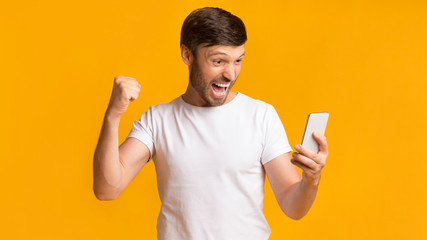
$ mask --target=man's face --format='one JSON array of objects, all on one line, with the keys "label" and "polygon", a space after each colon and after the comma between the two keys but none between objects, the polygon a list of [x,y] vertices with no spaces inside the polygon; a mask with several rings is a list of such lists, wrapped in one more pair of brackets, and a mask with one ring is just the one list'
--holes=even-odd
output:
[{"label": "man's face", "polygon": [[231,88],[234,84],[241,70],[241,64],[245,51],[244,46],[231,46],[215,45],[217,46],[205,47],[199,47],[195,57],[193,63],[190,67],[190,84],[204,102],[203,106],[218,106],[225,103],[229,94]]}]

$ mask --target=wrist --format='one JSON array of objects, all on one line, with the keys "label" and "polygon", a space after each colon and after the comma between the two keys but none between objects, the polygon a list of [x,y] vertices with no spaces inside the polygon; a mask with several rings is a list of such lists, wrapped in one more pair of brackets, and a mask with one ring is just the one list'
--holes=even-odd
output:
[{"label": "wrist", "polygon": [[310,178],[303,175],[302,180],[302,184],[307,187],[316,188],[318,187],[320,180],[320,174],[318,177],[314,178]]},{"label": "wrist", "polygon": [[121,114],[115,113],[109,109],[107,109],[107,110],[104,117],[104,121],[111,123],[118,123],[120,122]]}]

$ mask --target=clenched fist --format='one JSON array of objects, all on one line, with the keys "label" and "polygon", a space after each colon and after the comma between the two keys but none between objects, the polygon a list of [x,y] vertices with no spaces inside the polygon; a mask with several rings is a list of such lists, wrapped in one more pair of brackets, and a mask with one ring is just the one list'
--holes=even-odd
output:
[{"label": "clenched fist", "polygon": [[138,97],[141,87],[139,83],[134,78],[125,76],[115,76],[113,88],[110,100],[108,107],[107,112],[110,116],[119,117],[126,111],[128,106],[130,102],[135,101]]}]

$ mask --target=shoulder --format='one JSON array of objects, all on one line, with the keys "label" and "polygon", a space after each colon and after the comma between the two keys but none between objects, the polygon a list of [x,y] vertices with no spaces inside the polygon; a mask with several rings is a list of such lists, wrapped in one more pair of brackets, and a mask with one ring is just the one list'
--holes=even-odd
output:
[{"label": "shoulder", "polygon": [[154,120],[155,119],[164,118],[175,113],[178,108],[179,110],[180,105],[182,105],[180,97],[176,97],[176,98],[169,102],[165,103],[161,103],[154,105],[150,106],[146,112],[144,113]]},{"label": "shoulder", "polygon": [[159,103],[155,105],[153,105],[149,107],[149,111],[156,112],[160,112],[167,111],[172,109],[180,104],[180,97],[176,97],[176,98],[169,102],[163,103]]},{"label": "shoulder", "polygon": [[252,110],[253,111],[260,113],[267,114],[273,112],[275,112],[275,108],[270,104],[262,100],[256,99],[248,96],[242,93],[239,93],[240,100],[241,106]]}]

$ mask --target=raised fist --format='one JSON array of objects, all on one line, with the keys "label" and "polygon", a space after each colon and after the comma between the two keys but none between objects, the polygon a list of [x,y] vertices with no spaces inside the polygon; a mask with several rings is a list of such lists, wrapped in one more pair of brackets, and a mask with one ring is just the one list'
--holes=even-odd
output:
[{"label": "raised fist", "polygon": [[135,78],[124,76],[116,76],[114,79],[114,83],[112,92],[108,108],[107,113],[113,116],[119,117],[126,111],[128,106],[130,102],[135,101],[138,97],[141,87]]}]

